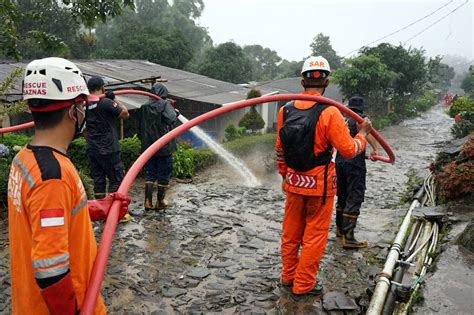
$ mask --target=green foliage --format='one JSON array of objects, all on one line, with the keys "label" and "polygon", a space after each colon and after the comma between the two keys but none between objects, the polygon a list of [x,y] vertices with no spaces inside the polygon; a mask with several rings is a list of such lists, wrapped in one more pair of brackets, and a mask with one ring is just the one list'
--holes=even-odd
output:
[{"label": "green foliage", "polygon": [[225,141],[232,141],[236,139],[240,138],[244,136],[246,131],[244,127],[238,128],[236,127],[232,124],[228,124],[225,129],[224,131],[224,135]]},{"label": "green foliage", "polygon": [[455,122],[451,129],[452,134],[457,138],[462,138],[472,133],[474,133],[474,111],[468,111],[470,112],[465,111],[467,112],[462,112],[455,117]]},{"label": "green foliage", "polygon": [[[17,66],[0,84],[0,99],[4,97],[14,87],[15,83],[19,80],[23,73],[23,69]],[[0,122],[4,115],[13,115],[21,112],[25,112],[29,109],[25,101],[19,101],[12,103],[4,103],[0,102]]]},{"label": "green foliage", "polygon": [[427,61],[428,77],[429,81],[432,87],[440,90],[446,92],[451,86],[451,80],[455,78],[455,73],[454,69],[446,64],[440,62],[442,58],[439,55],[434,58],[430,58],[428,62]]},{"label": "green foliage", "polygon": [[194,172],[193,149],[186,149],[179,145],[177,151],[173,155],[173,167],[172,176],[179,178],[190,178]]},{"label": "green foliage", "polygon": [[94,199],[93,184],[93,182],[91,178],[86,171],[87,170],[82,169],[78,169],[78,174],[85,189],[87,197],[90,200]]},{"label": "green foliage", "polygon": [[250,99],[260,97],[262,96],[261,91],[257,89],[253,88],[247,93],[246,99]]},{"label": "green foliage", "polygon": [[243,116],[239,122],[239,127],[243,127],[247,130],[252,130],[250,131],[255,132],[258,130],[262,129],[265,125],[265,123],[263,119],[260,114],[256,111],[255,107],[251,107],[249,112],[248,112]]},{"label": "green foliage", "polygon": [[204,148],[193,149],[193,154],[194,172],[198,172],[203,170],[210,166],[211,166],[217,162],[217,156],[215,153],[208,149]]},{"label": "green foliage", "polygon": [[124,7],[134,7],[134,0],[104,0],[91,5],[90,1],[83,0],[73,1],[69,0],[57,1],[35,1],[29,0],[17,1],[0,0],[0,19],[2,26],[0,33],[0,57],[12,57],[16,59],[45,57],[45,55],[68,56],[72,48],[76,48],[81,34],[82,25],[91,28],[99,21],[105,22],[108,17],[112,17],[122,14]]},{"label": "green foliage", "polygon": [[8,181],[10,170],[11,163],[12,159],[10,158],[0,157],[0,209],[6,209],[7,207],[7,201],[8,185]]},{"label": "green foliage", "polygon": [[454,118],[456,115],[462,112],[474,112],[474,100],[469,99],[469,98],[465,96],[463,97],[459,97],[450,107],[448,112],[450,116]]},{"label": "green foliage", "polygon": [[89,172],[87,155],[86,154],[86,140],[83,138],[80,138],[76,139],[69,145],[67,154],[78,171],[82,171],[88,174]]},{"label": "green foliage", "polygon": [[211,48],[206,53],[203,61],[198,67],[199,73],[210,77],[216,79],[228,82],[237,83],[242,83],[250,81],[252,78],[252,65],[251,61],[244,53],[243,49],[239,46],[232,42],[227,42]]},{"label": "green foliage", "polygon": [[332,47],[329,36],[326,36],[322,33],[318,33],[314,38],[310,45],[312,52],[312,56],[318,56],[320,55],[328,60],[330,67],[332,71],[336,70],[342,67],[342,60],[340,56],[338,56],[336,52]]},{"label": "green foliage", "polygon": [[141,142],[136,134],[132,137],[126,138],[119,140],[120,147],[120,151],[121,159],[124,165],[125,170],[128,170],[139,156],[141,153]]},{"label": "green foliage", "polygon": [[464,78],[461,83],[461,88],[467,93],[474,99],[474,67],[471,65],[468,72]]},{"label": "green foliage", "polygon": [[260,45],[249,45],[243,47],[243,50],[246,55],[252,62],[252,80],[259,81],[265,81],[270,80],[274,78],[278,75],[279,71],[278,65],[282,59],[278,56],[277,52],[268,48],[265,48]]},{"label": "green foliage", "polygon": [[8,179],[10,171],[11,163],[16,153],[30,141],[31,141],[31,138],[23,135],[10,133],[0,136],[0,143],[5,145],[8,149],[10,153],[7,157],[0,157],[0,209],[7,207],[7,199]]},{"label": "green foliage", "polygon": [[413,117],[418,115],[419,113],[427,110],[438,103],[438,100],[436,95],[434,91],[428,90],[421,96],[412,101],[410,101],[403,109],[403,113],[401,114],[405,117]]},{"label": "green foliage", "polygon": [[0,137],[0,143],[5,144],[3,145],[7,146],[11,153],[18,150],[13,149],[16,147],[23,147],[28,143],[31,141],[32,137],[30,137],[20,134],[12,133],[8,133],[1,136]]},{"label": "green foliage", "polygon": [[354,95],[359,95],[365,98],[367,105],[367,111],[371,116],[376,117],[380,114],[387,114],[387,108],[386,102],[391,92],[391,84],[398,75],[394,72],[389,70],[387,66],[381,62],[380,58],[374,55],[362,55],[357,57],[346,59],[347,67],[339,69],[334,73],[334,78],[336,82],[340,87],[343,94],[348,98]]},{"label": "green foliage", "polygon": [[244,156],[251,152],[255,151],[257,147],[261,148],[266,151],[274,149],[276,138],[276,134],[272,133],[268,133],[266,134],[261,134],[251,135],[237,139],[233,141],[225,143],[223,146],[228,150],[237,155]]},{"label": "green foliage", "polygon": [[428,69],[423,50],[411,48],[406,49],[402,45],[396,46],[387,43],[383,43],[375,47],[361,49],[361,54],[377,56],[384,65],[386,65],[387,69],[397,74],[393,83],[394,93],[401,96],[404,96],[408,94],[417,94],[423,89],[428,81]]}]

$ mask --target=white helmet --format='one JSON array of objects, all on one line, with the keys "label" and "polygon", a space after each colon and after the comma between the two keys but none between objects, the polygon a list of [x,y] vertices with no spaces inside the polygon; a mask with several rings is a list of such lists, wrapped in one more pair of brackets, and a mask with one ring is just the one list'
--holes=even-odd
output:
[{"label": "white helmet", "polygon": [[26,100],[33,99],[56,100],[71,100],[81,95],[89,95],[87,85],[82,73],[75,64],[65,59],[56,57],[47,58],[34,60],[27,65],[23,85],[23,98]]},{"label": "white helmet", "polygon": [[322,71],[327,72],[328,76],[331,72],[330,67],[328,62],[324,57],[320,56],[312,56],[305,60],[305,61],[302,68],[301,74],[303,75],[307,72],[312,71]]}]

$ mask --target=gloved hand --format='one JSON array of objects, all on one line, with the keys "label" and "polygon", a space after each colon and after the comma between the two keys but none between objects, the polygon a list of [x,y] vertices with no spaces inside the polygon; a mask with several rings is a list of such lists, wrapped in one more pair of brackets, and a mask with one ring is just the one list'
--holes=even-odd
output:
[{"label": "gloved hand", "polygon": [[174,109],[176,113],[176,117],[178,117],[180,115],[180,111],[178,109],[174,108]]},{"label": "gloved hand", "polygon": [[51,315],[61,315],[65,314],[72,315],[78,313],[76,297],[73,286],[72,279],[70,273],[69,273],[57,282],[41,290],[41,293]]},{"label": "gloved hand", "polygon": [[120,220],[124,217],[128,210],[128,206],[131,201],[131,199],[127,196],[117,192],[115,192],[110,194],[106,197],[102,199],[94,200],[89,200],[88,205],[90,217],[92,221],[105,220],[107,219],[112,203],[116,200],[121,200],[121,205],[118,220]]},{"label": "gloved hand", "polygon": [[113,91],[106,91],[105,94],[106,97],[112,100],[114,100],[116,97]]}]

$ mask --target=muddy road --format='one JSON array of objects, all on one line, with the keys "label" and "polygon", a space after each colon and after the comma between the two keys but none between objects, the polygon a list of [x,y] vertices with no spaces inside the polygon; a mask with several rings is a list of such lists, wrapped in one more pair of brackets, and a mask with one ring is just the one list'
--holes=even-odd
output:
[{"label": "muddy road", "polygon": [[[280,191],[281,182],[277,173],[266,173],[263,160],[269,152],[257,152],[243,159],[263,184],[255,188],[243,187],[240,178],[228,166],[221,164],[195,177],[191,183],[174,183],[168,195],[174,206],[162,212],[143,212],[142,207],[142,181],[137,181],[132,188],[131,210],[135,218],[133,222],[119,225],[113,245],[102,290],[109,312],[119,314],[227,313],[262,314],[312,314],[323,313],[322,303],[331,304],[330,295],[325,300],[315,297],[296,298],[279,286],[280,266],[280,253],[279,244],[285,196]],[[367,191],[358,229],[358,236],[369,240],[369,249],[354,251],[343,250],[336,241],[334,223],[331,227],[327,249],[321,263],[319,277],[323,282],[326,292],[339,292],[351,298],[346,301],[337,299],[349,309],[367,305],[366,289],[373,283],[373,278],[383,265],[390,243],[396,233],[401,218],[408,208],[400,203],[400,198],[406,188],[407,172],[411,169],[423,172],[435,156],[438,144],[450,137],[451,120],[444,112],[444,108],[439,106],[418,117],[384,129],[382,133],[395,152],[397,159],[396,165],[368,162]],[[9,312],[9,288],[7,223],[4,218],[0,224],[0,280],[0,312]],[[94,227],[99,235],[102,226],[98,225]]]}]

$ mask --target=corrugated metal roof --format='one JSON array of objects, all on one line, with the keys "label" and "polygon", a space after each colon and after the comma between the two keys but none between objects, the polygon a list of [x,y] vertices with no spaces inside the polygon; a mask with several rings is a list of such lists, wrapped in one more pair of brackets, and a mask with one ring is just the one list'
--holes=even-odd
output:
[{"label": "corrugated metal roof", "polygon": [[[202,102],[220,105],[245,99],[248,89],[235,84],[213,79],[205,76],[163,66],[143,60],[72,60],[83,72],[86,77],[95,76],[100,76],[105,77],[108,83],[124,82],[158,76],[168,80],[165,84],[169,91],[170,95],[192,100]],[[4,62],[0,64],[0,81],[4,79],[15,67],[25,67],[27,62]],[[21,80],[19,80],[11,93],[21,93]],[[150,84],[136,84],[149,88]],[[136,102],[131,102],[132,107],[136,107]],[[261,93],[269,92],[263,89]]]}]

